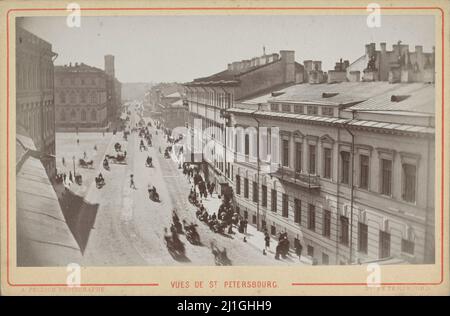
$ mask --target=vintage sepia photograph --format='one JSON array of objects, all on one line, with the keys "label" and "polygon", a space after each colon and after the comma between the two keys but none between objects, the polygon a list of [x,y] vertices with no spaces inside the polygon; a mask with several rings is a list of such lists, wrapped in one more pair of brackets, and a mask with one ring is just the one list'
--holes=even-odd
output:
[{"label": "vintage sepia photograph", "polygon": [[15,21],[15,49],[16,177],[17,267],[52,267],[76,263],[82,266],[255,266],[288,265],[435,264],[435,17],[431,15],[385,15],[372,26],[367,15],[310,15],[102,16],[19,16]]}]

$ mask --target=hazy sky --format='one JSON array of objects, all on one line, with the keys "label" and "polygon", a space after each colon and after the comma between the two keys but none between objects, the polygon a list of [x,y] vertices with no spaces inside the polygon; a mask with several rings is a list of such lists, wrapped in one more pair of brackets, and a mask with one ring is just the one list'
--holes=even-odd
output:
[{"label": "hazy sky", "polygon": [[414,45],[423,45],[426,52],[431,51],[434,41],[434,16],[382,16],[380,28],[367,28],[366,15],[356,16],[235,16],[162,16],[140,17],[81,17],[81,28],[69,28],[66,24],[66,17],[42,17],[24,18],[23,27],[53,44],[53,50],[59,54],[55,64],[82,62],[100,68],[104,67],[104,54],[115,54],[116,66],[116,75],[121,82],[167,82],[171,81],[186,82],[198,77],[206,76],[225,69],[228,63],[262,55],[264,45],[267,53],[277,53],[282,49],[295,50],[296,61],[302,63],[305,59],[323,60],[323,70],[328,71],[341,58],[353,61],[364,53],[364,44],[374,41],[379,49],[379,42],[386,42],[388,51],[398,40],[410,45],[410,50],[414,50]]}]

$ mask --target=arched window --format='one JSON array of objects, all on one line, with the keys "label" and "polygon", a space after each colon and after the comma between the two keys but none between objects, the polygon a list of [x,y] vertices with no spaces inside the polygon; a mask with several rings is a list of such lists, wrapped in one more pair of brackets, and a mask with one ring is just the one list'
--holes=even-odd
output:
[{"label": "arched window", "polygon": [[73,108],[70,114],[71,119],[73,122],[76,118],[76,113],[74,109]]},{"label": "arched window", "polygon": [[86,112],[83,108],[81,111],[81,119],[82,121],[86,121]]},{"label": "arched window", "polygon": [[83,91],[80,95],[81,103],[86,103],[86,93],[84,92]]},{"label": "arched window", "polygon": [[91,113],[91,119],[92,121],[96,121],[97,119],[97,114],[96,110],[92,110]]},{"label": "arched window", "polygon": [[94,91],[91,95],[91,104],[95,104],[97,101],[97,96],[95,92]]}]

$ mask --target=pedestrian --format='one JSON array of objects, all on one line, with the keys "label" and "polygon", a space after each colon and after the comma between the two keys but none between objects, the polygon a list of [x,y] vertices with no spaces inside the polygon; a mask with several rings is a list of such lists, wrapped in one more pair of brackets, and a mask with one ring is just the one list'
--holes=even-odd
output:
[{"label": "pedestrian", "polygon": [[266,230],[264,239],[265,241],[265,250],[271,249],[270,248],[270,237],[267,231]]},{"label": "pedestrian", "polygon": [[297,256],[299,257],[299,261],[301,260],[302,246],[299,239],[298,238],[298,234],[297,236],[294,240],[294,245]]},{"label": "pedestrian", "polygon": [[71,170],[69,173],[69,180],[72,184],[73,182],[73,176]]},{"label": "pedestrian", "polygon": [[130,188],[136,189],[134,180],[133,175],[132,173],[130,176]]},{"label": "pedestrian", "polygon": [[244,218],[243,223],[243,228],[244,234],[247,234],[247,228],[248,222],[247,218]]},{"label": "pedestrian", "polygon": [[66,176],[67,178],[66,173],[63,174],[63,180],[65,184],[66,182]]},{"label": "pedestrian", "polygon": [[62,163],[64,167],[65,165],[65,159],[66,158],[62,157]]},{"label": "pedestrian", "polygon": [[84,160],[85,159],[87,158],[87,154],[86,151],[84,151],[83,156]]},{"label": "pedestrian", "polygon": [[79,145],[79,139],[77,137],[77,145]]}]

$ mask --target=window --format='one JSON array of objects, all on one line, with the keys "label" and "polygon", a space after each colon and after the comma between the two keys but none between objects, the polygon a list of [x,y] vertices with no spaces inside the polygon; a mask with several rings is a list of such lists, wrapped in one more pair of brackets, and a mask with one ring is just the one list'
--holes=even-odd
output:
[{"label": "window", "polygon": [[316,146],[314,145],[309,145],[309,173],[311,174],[315,174],[316,172]]},{"label": "window", "polygon": [[288,216],[288,202],[289,198],[287,194],[283,194],[282,197],[282,216],[287,218]]},{"label": "window", "polygon": [[341,183],[345,184],[349,184],[350,164],[350,153],[348,152],[342,151],[341,154],[342,173],[341,176]]},{"label": "window", "polygon": [[369,179],[369,157],[366,155],[360,155],[360,188],[367,189],[368,189]]},{"label": "window", "polygon": [[86,94],[85,93],[81,93],[80,96],[81,103],[86,103]]},{"label": "window", "polygon": [[329,148],[324,148],[324,172],[323,174],[324,178],[331,179],[331,170],[332,156],[331,149]]},{"label": "window", "polygon": [[291,112],[291,105],[289,104],[282,104],[282,112]]},{"label": "window", "polygon": [[296,142],[295,145],[295,169],[297,172],[301,172],[302,168],[302,143]]},{"label": "window", "polygon": [[83,108],[83,110],[81,110],[81,119],[82,121],[86,121],[86,112]]},{"label": "window", "polygon": [[311,204],[308,204],[308,229],[315,231],[315,206]]},{"label": "window", "polygon": [[289,141],[284,139],[282,140],[283,148],[283,166],[288,167],[289,165]]},{"label": "window", "polygon": [[368,227],[366,224],[359,222],[358,225],[358,251],[362,253],[367,254],[368,250]]},{"label": "window", "polygon": [[325,265],[329,265],[329,256],[327,254],[323,253],[322,254],[322,264]]},{"label": "window", "polygon": [[403,166],[403,189],[402,196],[404,201],[409,202],[415,202],[416,198],[416,166],[412,164],[409,164],[405,163],[401,166]]},{"label": "window", "polygon": [[258,186],[257,182],[253,181],[253,202],[258,203]]},{"label": "window", "polygon": [[236,194],[240,195],[241,193],[241,187],[240,176],[238,175],[236,175]]},{"label": "window", "polygon": [[60,95],[60,101],[62,104],[66,103],[66,98],[65,93],[61,92]]},{"label": "window", "polygon": [[76,102],[76,96],[74,92],[73,91],[70,95],[70,102],[71,104],[75,104]]},{"label": "window", "polygon": [[322,107],[322,115],[327,116],[333,116],[333,107]]},{"label": "window", "polygon": [[262,201],[261,203],[263,207],[267,207],[267,186],[263,185],[261,186],[262,194]]},{"label": "window", "polygon": [[244,153],[245,155],[249,155],[249,134],[245,134]]},{"label": "window", "polygon": [[304,112],[304,110],[303,105],[294,105],[294,113],[301,114],[305,113]]},{"label": "window", "polygon": [[244,178],[244,197],[247,198],[249,197],[249,182],[247,178]]},{"label": "window", "polygon": [[340,218],[340,243],[344,245],[348,245],[349,243],[349,221],[347,217],[341,215]]},{"label": "window", "polygon": [[324,210],[323,213],[323,231],[322,233],[324,237],[330,238],[331,234],[331,211],[327,210]]},{"label": "window", "polygon": [[318,110],[317,106],[307,106],[307,114],[310,115],[316,115],[318,114]]},{"label": "window", "polygon": [[391,194],[391,186],[392,166],[392,161],[387,159],[381,159],[381,171],[382,169],[381,178],[381,194],[382,194],[390,196]]},{"label": "window", "polygon": [[72,110],[70,114],[71,119],[73,122],[76,118],[76,114],[75,110]]},{"label": "window", "polygon": [[92,93],[91,96],[91,104],[95,104],[97,101],[97,97],[95,93]]},{"label": "window", "polygon": [[294,199],[294,222],[300,224],[301,224],[301,200],[297,199]]},{"label": "window", "polygon": [[92,110],[91,113],[91,119],[92,121],[96,121],[97,119],[97,112],[94,110]]},{"label": "window", "polygon": [[275,236],[276,234],[276,227],[273,225],[271,225],[271,234]]},{"label": "window", "polygon": [[271,111],[279,111],[279,107],[278,104],[274,103],[271,103],[270,107]]},{"label": "window", "polygon": [[65,121],[66,119],[65,111],[63,110],[61,110],[60,115],[60,119],[61,121]]},{"label": "window", "polygon": [[272,189],[271,192],[271,208],[272,212],[277,212],[277,191],[274,189]]},{"label": "window", "polygon": [[380,231],[379,236],[379,257],[380,259],[385,258],[390,256],[390,234],[386,232],[382,231]]},{"label": "window", "polygon": [[314,255],[314,247],[310,245],[308,245],[307,248],[307,255],[311,257],[315,256]]},{"label": "window", "polygon": [[402,240],[401,246],[401,250],[404,254],[405,253],[412,255],[414,254],[414,242],[409,240],[403,239]]}]

